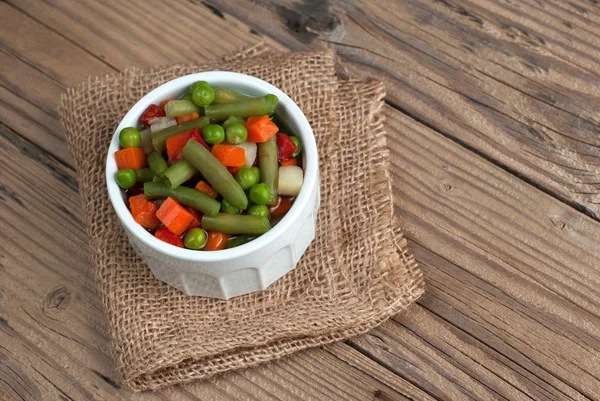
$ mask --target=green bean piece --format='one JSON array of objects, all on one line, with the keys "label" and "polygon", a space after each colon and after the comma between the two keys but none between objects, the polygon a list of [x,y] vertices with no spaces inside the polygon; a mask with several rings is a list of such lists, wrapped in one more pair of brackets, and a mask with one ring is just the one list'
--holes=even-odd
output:
[{"label": "green bean piece", "polygon": [[243,118],[236,116],[230,116],[222,123],[222,127],[225,129],[227,129],[227,127],[233,124],[240,124],[245,122],[247,120]]},{"label": "green bean piece", "polygon": [[198,126],[201,130],[205,126],[210,124],[211,118],[206,116],[193,120],[174,126],[166,128],[151,135],[152,137],[152,143],[156,151],[163,152],[167,149],[165,143],[167,139],[174,136],[190,130]]},{"label": "green bean piece", "polygon": [[132,188],[136,183],[136,174],[134,170],[130,169],[124,169],[118,171],[115,175],[115,181],[121,188],[126,189]]},{"label": "green bean piece", "polygon": [[276,136],[274,135],[265,142],[258,144],[260,176],[261,182],[267,184],[271,192],[271,196],[269,202],[266,203],[269,205],[275,205],[277,202],[277,191],[279,167],[278,160],[278,149],[277,147]]},{"label": "green bean piece", "polygon": [[140,131],[140,133],[141,139],[139,147],[143,149],[146,154],[149,154],[154,151],[154,148],[152,144],[151,133],[151,128],[147,128]]},{"label": "green bean piece", "polygon": [[278,99],[273,93],[265,96],[244,101],[232,103],[218,104],[213,104],[205,107],[205,115],[213,118],[217,121],[224,121],[231,116],[237,116],[246,118],[252,116],[256,116],[269,115],[273,114],[278,103]]},{"label": "green bean piece", "polygon": [[256,235],[243,235],[234,237],[228,239],[226,247],[227,249],[236,247],[247,243],[259,237]]},{"label": "green bean piece", "polygon": [[135,170],[136,176],[136,183],[143,183],[148,182],[153,180],[154,176],[154,174],[150,168],[145,168],[141,169]]},{"label": "green bean piece", "polygon": [[234,206],[229,203],[225,198],[221,202],[221,207],[220,211],[223,213],[235,214],[239,214],[240,210]]},{"label": "green bean piece", "polygon": [[195,112],[199,113],[201,111],[199,107],[192,101],[188,100],[170,100],[165,107],[165,112],[168,117],[179,117],[183,115],[190,114]]},{"label": "green bean piece", "polygon": [[284,133],[288,133],[291,137],[291,135],[294,131],[290,125],[289,126],[288,121],[282,118],[278,115],[274,115],[272,119],[271,120],[276,124],[279,129],[279,132]]},{"label": "green bean piece", "polygon": [[191,92],[188,92],[182,95],[177,99],[181,100],[187,100],[191,101],[193,100]]},{"label": "green bean piece", "polygon": [[152,181],[153,182],[158,183],[162,183],[164,182],[162,178],[157,176],[154,176],[154,177]]},{"label": "green bean piece", "polygon": [[184,246],[189,249],[195,250],[199,250],[203,248],[206,244],[207,240],[207,234],[203,229],[199,228],[192,228],[185,234],[184,239]]},{"label": "green bean piece", "polygon": [[147,161],[149,166],[155,176],[161,177],[165,170],[169,167],[165,159],[161,153],[156,151],[147,156]]},{"label": "green bean piece", "polygon": [[212,187],[216,191],[220,194],[232,205],[241,210],[245,210],[248,205],[248,200],[244,191],[225,167],[202,145],[194,140],[189,140],[183,149],[183,154],[184,158],[197,168]]},{"label": "green bean piece", "polygon": [[206,215],[215,216],[219,211],[221,206],[220,202],[201,192],[191,188],[181,186],[175,189],[171,189],[166,183],[148,182],[144,184],[144,194],[147,199],[154,199],[171,197],[182,204],[189,206],[200,211]]},{"label": "green bean piece", "polygon": [[292,157],[296,157],[301,153],[302,149],[302,143],[300,139],[298,137],[294,136],[289,136],[289,139],[296,145],[296,149],[293,154]]},{"label": "green bean piece", "polygon": [[232,89],[219,87],[213,88],[214,94],[214,99],[213,104],[218,104],[238,102],[253,99],[252,97],[242,94]]},{"label": "green bean piece", "polygon": [[190,163],[186,160],[183,159],[178,161],[166,170],[163,173],[162,177],[165,183],[170,186],[171,189],[175,189],[185,182],[192,178],[197,172],[196,168]]},{"label": "green bean piece", "polygon": [[228,234],[262,234],[268,231],[271,227],[270,223],[268,218],[248,215],[236,215],[224,213],[219,213],[215,216],[204,215],[202,219],[202,226],[205,230],[222,232]]}]

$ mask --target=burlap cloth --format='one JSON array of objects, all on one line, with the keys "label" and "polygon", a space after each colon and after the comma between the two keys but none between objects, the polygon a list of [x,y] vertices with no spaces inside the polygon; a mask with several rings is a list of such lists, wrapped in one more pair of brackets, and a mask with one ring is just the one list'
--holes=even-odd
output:
[{"label": "burlap cloth", "polygon": [[[337,77],[335,73],[335,54],[331,51],[289,54],[278,53],[259,45],[218,62],[206,65],[179,65],[146,69],[132,68],[118,74],[90,79],[65,93],[60,99],[59,110],[79,175],[79,189],[83,200],[89,238],[117,365],[125,383],[134,390],[152,390],[208,377],[220,372],[252,366],[308,348],[355,336],[369,330],[415,301],[423,291],[422,275],[407,247],[401,228],[394,226],[386,141],[380,110],[383,104],[384,88],[380,82],[361,82]],[[105,161],[108,145],[115,128],[128,109],[150,90],[175,77],[207,70],[234,71],[252,75],[272,83],[290,96],[305,113],[315,133],[320,157],[321,201],[316,238],[296,268],[265,291],[235,298],[227,301],[188,296],[156,279],[131,248],[109,201],[105,183]]]}]

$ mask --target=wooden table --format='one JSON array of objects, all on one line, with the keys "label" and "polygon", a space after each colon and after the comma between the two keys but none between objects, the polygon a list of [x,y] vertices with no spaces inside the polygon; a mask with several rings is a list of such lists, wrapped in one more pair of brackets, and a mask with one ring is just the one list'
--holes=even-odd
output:
[{"label": "wooden table", "polygon": [[[577,400],[600,399],[600,71],[600,4],[594,0],[422,0],[343,2],[251,1],[133,1],[8,0],[0,6],[0,400],[271,400],[344,399],[365,400],[438,399]],[[258,368],[229,373],[212,380],[150,394],[135,394],[121,387],[109,349],[105,320],[95,286],[73,165],[55,107],[62,91],[88,77],[120,71],[127,67],[213,59],[262,40],[282,51],[335,47],[349,75],[359,78],[375,77],[384,81],[387,89],[385,113],[391,153],[395,208],[426,278],[426,294],[405,312],[360,338],[296,355]]]}]

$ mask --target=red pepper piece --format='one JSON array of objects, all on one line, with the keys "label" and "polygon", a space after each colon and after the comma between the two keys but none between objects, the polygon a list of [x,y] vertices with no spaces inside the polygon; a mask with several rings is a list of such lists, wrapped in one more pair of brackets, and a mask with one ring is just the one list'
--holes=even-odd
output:
[{"label": "red pepper piece", "polygon": [[285,215],[290,209],[293,203],[294,198],[290,197],[282,196],[278,196],[277,203],[269,208],[272,217],[276,217]]},{"label": "red pepper piece", "polygon": [[201,228],[201,222],[203,215],[203,213],[202,213],[197,210],[189,206],[185,208],[194,216],[194,220],[190,223],[187,229],[189,230],[193,228]]},{"label": "red pepper piece", "polygon": [[206,149],[209,149],[208,145],[205,142],[201,136],[200,131],[201,130],[197,127],[196,127],[190,131],[191,133],[190,139],[192,139],[198,142],[203,145]]},{"label": "red pepper piece", "polygon": [[233,175],[242,167],[233,167],[229,166],[227,167],[226,167],[229,172]]},{"label": "red pepper piece", "polygon": [[[200,134],[199,128],[197,127],[171,138],[180,137],[183,139],[178,145],[177,149],[172,150],[169,153],[169,146],[167,142],[167,151],[169,155],[168,161],[173,163],[183,158],[183,148],[189,139],[192,139],[200,143],[207,149],[209,149],[207,144],[205,143]],[[170,137],[167,141],[169,141]]]},{"label": "red pepper piece", "polygon": [[140,118],[140,122],[146,126],[150,126],[151,125],[149,121],[150,119],[158,117],[162,117],[166,116],[165,111],[158,106],[154,104],[151,104],[142,115]]},{"label": "red pepper piece", "polygon": [[165,242],[175,246],[183,248],[183,242],[181,238],[167,229],[167,228],[163,226],[155,231],[155,237]]},{"label": "red pepper piece", "polygon": [[277,133],[277,137],[278,155],[279,160],[285,160],[293,156],[293,154],[297,148],[295,144],[291,140],[287,134]]}]

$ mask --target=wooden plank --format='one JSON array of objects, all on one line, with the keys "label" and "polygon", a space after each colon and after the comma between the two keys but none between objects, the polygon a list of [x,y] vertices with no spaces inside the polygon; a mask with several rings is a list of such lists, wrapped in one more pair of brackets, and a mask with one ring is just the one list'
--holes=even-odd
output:
[{"label": "wooden plank", "polygon": [[390,107],[385,107],[392,164],[396,211],[403,219],[412,249],[425,274],[426,294],[409,313],[353,342],[360,349],[409,381],[418,383],[435,397],[491,399],[594,399],[600,392],[600,300],[599,294],[600,224],[534,188]]},{"label": "wooden plank", "polygon": [[[467,292],[456,280],[452,281],[449,277],[443,276],[438,277],[432,276],[428,276],[428,281],[432,281],[441,289],[438,293],[439,297],[429,297],[425,298],[422,304],[424,308],[414,315],[418,318],[414,322],[407,320],[411,324],[405,323],[405,317],[398,321],[419,333],[419,336],[410,337],[410,333],[406,327],[398,324],[390,335],[393,339],[397,338],[401,340],[406,338],[410,339],[400,348],[404,349],[408,355],[416,349],[415,353],[420,352],[432,353],[436,355],[434,362],[438,362],[448,368],[450,373],[444,373],[445,380],[439,379],[433,372],[430,379],[423,378],[409,370],[407,366],[401,365],[399,367],[392,364],[389,365],[405,378],[419,382],[419,385],[428,384],[428,380],[433,383],[441,383],[440,389],[449,392],[435,393],[436,394],[441,394],[441,397],[451,394],[455,395],[459,398],[469,394],[477,394],[469,391],[475,391],[471,389],[467,390],[462,388],[462,384],[458,384],[453,382],[463,380],[467,385],[475,387],[479,394],[489,395],[490,398],[504,396],[515,395],[515,397],[524,396],[524,394],[531,395],[541,398],[561,398],[569,396],[576,399],[581,397],[575,388],[577,385],[572,376],[580,372],[576,369],[569,365],[565,368],[567,377],[566,382],[559,376],[555,377],[553,372],[543,374],[544,370],[541,366],[544,366],[546,355],[534,354],[534,358],[530,365],[526,363],[529,359],[529,355],[535,351],[530,348],[525,348],[521,351],[517,339],[511,338],[511,334],[507,328],[495,339],[496,343],[486,336],[488,332],[497,330],[491,323],[499,324],[497,322],[484,320],[470,310],[475,307],[469,304],[469,308],[464,307],[463,314],[467,314],[469,319],[463,318],[459,314],[460,319],[456,317],[456,312],[452,312],[454,308],[459,309],[461,305],[457,302],[453,304],[449,302],[454,298],[460,297],[461,302],[468,302],[463,298],[474,295],[476,289],[485,295],[475,300],[483,302],[490,296],[495,297],[504,292],[505,288],[493,291],[493,286],[488,287],[483,290],[479,290],[475,285],[468,289],[474,292]],[[509,300],[503,300],[503,304],[496,306],[498,311],[487,305],[488,310],[492,310],[496,313],[502,312],[508,316],[500,315],[504,319],[514,325],[521,324],[523,319],[525,319],[526,327],[534,330],[538,330],[544,333],[535,339],[541,342],[547,348],[552,346],[552,341],[562,341],[562,337],[573,334],[578,335],[577,339],[586,344],[591,343],[592,355],[596,355],[596,335],[592,336],[588,333],[581,334],[579,330],[572,329],[570,320],[567,325],[564,318],[571,310],[568,308],[569,300],[559,304],[562,309],[559,311],[563,314],[554,320],[560,322],[559,329],[559,334],[553,337],[552,334],[545,333],[548,329],[541,326],[534,326],[536,319],[546,321],[548,318],[548,304],[543,303],[539,298],[526,299],[528,307],[523,310],[530,311],[529,303],[533,303],[531,310],[536,312],[526,316],[526,318],[522,318],[521,314],[525,313],[521,309],[519,313],[510,314],[504,309],[512,308],[524,301],[519,298],[526,295],[530,291],[534,291],[537,287],[532,290],[530,285],[541,277],[543,278],[545,272],[543,268],[544,264],[554,267],[553,262],[553,258],[557,256],[561,256],[566,252],[564,247],[557,251],[548,258],[536,261],[539,255],[535,254],[525,263],[522,270],[526,271],[532,267],[537,276],[535,275],[531,278],[521,275],[514,275],[512,270],[502,276],[495,275],[494,269],[507,269],[506,265],[498,262],[491,267],[487,266],[488,261],[498,256],[489,254],[490,244],[498,238],[490,234],[485,238],[487,242],[482,244],[473,241],[471,237],[464,239],[461,236],[461,232],[448,221],[443,220],[443,228],[433,229],[437,220],[422,220],[421,212],[418,202],[412,206],[413,214],[408,214],[409,226],[414,232],[419,234],[417,240],[423,243],[427,243],[427,246],[434,248],[440,243],[456,244],[455,243],[465,244],[462,249],[455,245],[460,252],[453,250],[451,246],[447,246],[444,250],[443,255],[452,254],[452,260],[458,264],[448,263],[445,272],[448,276],[465,263],[467,273],[473,276],[471,280],[476,281],[477,278],[479,287],[485,283],[490,282],[495,285],[498,277],[506,277],[517,282],[521,281],[525,281],[528,285],[522,285],[512,292]],[[170,398],[197,399],[196,395],[205,399],[225,399],[231,397],[252,399],[253,395],[258,394],[265,397],[294,398],[306,398],[312,395],[320,393],[322,387],[304,389],[306,382],[325,380],[322,375],[310,376],[302,379],[295,382],[297,387],[287,390],[286,384],[295,374],[285,373],[292,369],[296,369],[300,371],[305,368],[300,367],[290,368],[283,366],[283,372],[271,373],[271,367],[264,367],[265,371],[260,373],[255,376],[251,374],[255,369],[241,372],[239,373],[245,375],[250,373],[250,378],[243,376],[237,376],[238,373],[233,373],[231,377],[227,377],[194,386],[193,390],[181,389],[175,389],[156,395],[160,398]],[[594,230],[591,230],[592,234],[592,239],[580,234],[590,228],[587,224],[583,224],[579,222],[579,215],[562,206],[553,211],[551,217],[553,226],[562,231],[566,230],[570,234],[565,237],[573,236],[574,241],[582,241],[591,247],[598,239],[593,236]],[[555,289],[552,284],[554,279],[559,280],[565,280],[569,281],[568,285],[578,284],[576,278],[568,276],[568,272],[563,265],[559,265],[561,271],[553,276],[547,277],[542,288],[552,296]],[[467,338],[464,333],[463,328],[469,332],[475,331],[477,328],[475,339],[460,341],[455,338],[448,344],[441,343],[436,337],[430,338],[426,337],[440,332],[451,331],[454,336],[460,338]],[[477,368],[476,363],[468,358],[463,357],[456,351],[457,349],[466,353],[479,357],[483,356],[484,366],[495,374],[481,373]],[[540,244],[527,235],[524,239],[529,246],[519,247],[509,241],[508,245],[515,246],[519,252],[518,255],[526,254]],[[379,389],[368,378],[366,381],[367,385],[364,385],[360,379],[351,381],[350,385],[356,381],[360,383],[361,390],[364,387],[369,388],[369,382],[374,385],[370,388],[373,392],[372,396],[376,398],[383,398],[388,394],[385,389],[377,394],[375,389]],[[363,364],[367,364],[368,360],[361,360],[360,355],[355,352],[349,351],[354,358],[357,358],[359,369],[363,371]],[[520,199],[527,204],[539,201],[539,193],[538,196],[524,196]],[[53,376],[52,382],[62,386],[72,386],[72,384],[61,382],[61,378],[62,372],[58,372],[56,380]],[[562,287],[551,301],[556,303],[556,299],[561,300],[564,295],[563,292],[568,291],[567,287]],[[316,369],[333,369],[334,364],[321,365],[310,362],[307,366],[317,366]],[[546,243],[541,249],[545,251],[550,247],[556,245],[555,241],[548,241],[544,236],[541,241]],[[509,374],[510,376],[508,380],[509,384],[504,384],[494,376]],[[586,260],[590,261],[590,254],[587,250],[575,247],[574,252],[588,255]],[[440,265],[440,256],[436,258],[430,255],[432,262],[427,266],[436,266]],[[390,373],[383,369],[377,370],[377,374],[372,374],[374,378],[381,375],[386,376]],[[526,373],[520,373],[528,369],[533,370],[534,373],[524,378],[519,378],[518,374],[526,375]],[[501,175],[502,179],[497,178],[493,181],[496,186],[505,181],[512,183],[512,181],[507,180]],[[101,373],[109,382],[117,379],[109,373]],[[505,235],[506,226],[501,225],[496,234],[501,233],[500,237]],[[496,348],[500,347],[500,352],[494,353],[492,349],[486,348],[486,344],[491,344]],[[481,218],[481,215],[487,216],[488,209],[478,210],[477,217]],[[448,214],[455,212],[453,208],[446,205],[443,210]],[[452,182],[449,189],[444,185],[444,191],[456,191],[456,188],[451,185],[458,185]],[[473,226],[469,232],[472,237],[479,232]],[[517,257],[507,263],[510,267],[518,262]],[[575,269],[576,273],[580,275],[588,276],[584,270],[579,270]],[[418,255],[422,263],[426,263],[427,259],[426,260],[423,253]],[[395,168],[398,173],[401,167],[404,172],[404,165],[400,166],[396,162]],[[389,385],[393,388],[404,388],[404,384]],[[502,209],[500,215],[506,218],[507,209]],[[584,286],[578,288],[579,292],[584,292],[589,290]],[[510,363],[505,355],[507,355],[515,361],[513,366]],[[447,296],[448,299],[442,298],[442,289],[445,293],[452,294]],[[597,283],[597,277],[592,274],[591,279],[593,283]],[[421,334],[430,342],[425,342],[419,339]],[[474,354],[480,347],[484,349],[483,353]],[[276,377],[271,384],[266,383],[272,376]],[[423,359],[421,363],[431,363],[431,359]],[[543,214],[532,214],[537,217],[531,221],[540,218]],[[414,357],[414,364],[420,363],[418,357]],[[71,390],[75,394],[82,389],[75,388]],[[334,27],[335,35],[340,34],[340,30]],[[482,247],[489,252],[480,252],[478,247]],[[452,325],[448,327],[444,320],[448,321],[452,321]],[[100,376],[91,376],[96,380],[103,380]],[[458,188],[462,188],[462,181],[467,179],[467,177],[463,177]],[[436,271],[431,267],[427,267],[429,273]],[[389,363],[382,357],[377,357],[384,363]],[[417,188],[419,184],[411,183],[412,188]],[[519,302],[510,303],[509,301],[516,298]],[[494,359],[501,359],[505,358],[501,364]],[[564,351],[563,348],[550,356],[556,356],[556,353]],[[26,395],[25,390],[28,386],[24,385],[21,387]],[[577,356],[581,356],[581,350],[577,349]],[[597,257],[597,253],[591,253],[592,258]],[[429,314],[427,308],[435,312],[434,314]],[[38,336],[42,338],[45,336],[43,331]],[[575,319],[578,324],[585,320]],[[392,392],[394,398],[401,396]],[[571,263],[572,259],[567,259],[565,263]],[[336,357],[339,357],[339,350],[336,350]],[[371,394],[369,393],[359,392],[360,395]],[[416,389],[416,394],[424,394]],[[45,228],[46,233],[51,231],[51,229]],[[426,158],[420,162],[428,163]],[[453,359],[458,359],[458,362],[452,363]],[[114,400],[118,397],[111,393]],[[34,260],[30,264],[40,263]],[[485,311],[479,313],[485,317]],[[268,389],[266,392],[259,389],[264,388]],[[436,174],[439,174],[440,169],[436,169]],[[494,225],[497,222],[494,220],[490,225]],[[431,344],[435,341],[438,341],[435,346]],[[297,47],[305,46],[304,42]],[[543,206],[548,206],[548,203],[542,203]],[[587,304],[587,307],[593,307],[594,305]],[[316,23],[310,22],[315,26],[320,26],[320,24],[314,25]],[[433,234],[424,232],[431,230]],[[50,388],[50,386],[46,380],[45,384]],[[322,396],[334,394],[330,392]],[[453,218],[461,220],[452,214]],[[503,367],[502,363],[509,367],[510,368]],[[59,299],[63,295],[59,292]],[[580,311],[576,311],[576,315],[580,314]],[[454,364],[458,366],[452,370]],[[514,369],[515,373],[511,373],[511,369]],[[45,372],[45,375],[49,376],[49,372]],[[583,375],[582,380],[588,377]],[[486,295],[486,291],[487,292],[493,295]],[[452,338],[449,336],[443,339],[447,339]],[[437,351],[440,347],[443,351]],[[39,382],[45,382],[42,378]],[[502,246],[507,243],[501,242]],[[436,307],[430,306],[429,302]],[[588,263],[586,269],[590,268]],[[89,382],[95,383],[93,379]],[[542,391],[546,386],[548,389]],[[52,263],[59,263],[53,260]],[[565,240],[562,236],[560,240]],[[459,253],[464,251],[464,255]],[[364,352],[368,352],[365,347]],[[522,380],[524,384],[518,382]],[[572,228],[574,223],[575,230]],[[376,342],[374,339],[369,341]],[[520,351],[523,355],[519,356]],[[360,377],[365,376],[361,373]],[[394,119],[391,124],[394,125]],[[40,317],[35,316],[37,320]],[[40,329],[44,327],[39,325]],[[392,148],[397,145],[393,144]],[[501,189],[506,190],[503,186]],[[408,191],[405,187],[403,190]],[[523,189],[523,193],[527,192]],[[510,284],[514,284],[511,280]],[[513,340],[512,344],[509,340]],[[549,227],[554,230],[555,228]],[[471,244],[472,241],[475,245]],[[472,210],[472,208],[466,210]]]},{"label": "wooden plank", "polygon": [[19,133],[30,141],[34,141],[47,152],[69,166],[73,166],[73,162],[62,133],[62,128],[58,119],[48,114],[39,108],[3,86],[0,86],[0,121]]},{"label": "wooden plank", "polygon": [[8,234],[0,244],[0,363],[2,377],[0,391],[14,399],[36,400],[43,399],[92,399],[96,400],[163,399],[280,399],[294,400],[317,399],[428,399],[427,395],[410,383],[399,378],[347,345],[339,344],[329,348],[314,350],[261,367],[232,373],[212,380],[150,394],[136,395],[121,387],[110,352],[105,318],[95,288],[75,176],[72,169],[49,156],[40,148],[20,136],[5,125],[0,124],[0,169],[3,173],[0,189],[0,230]]},{"label": "wooden plank", "polygon": [[[232,0],[212,4],[246,21],[256,29],[274,37],[292,49],[322,46],[314,32],[318,33],[335,48],[346,62],[345,66],[353,77],[377,76],[386,83],[389,103],[467,147],[476,150],[507,170],[519,175],[557,197],[598,216],[600,209],[600,120],[596,112],[600,91],[597,87],[600,27],[592,24],[581,27],[579,22],[568,29],[570,19],[559,11],[556,5],[546,6],[534,1],[505,3],[444,0],[392,2],[334,2],[333,6],[310,7],[290,0],[284,2],[258,1],[242,9]],[[272,23],[263,24],[266,15]]]},{"label": "wooden plank", "polygon": [[26,138],[35,142],[46,151],[71,166],[72,161],[63,137],[62,128],[55,109],[60,95],[64,90],[64,86],[22,60],[0,48],[0,120],[5,124],[18,132]]},{"label": "wooden plank", "polygon": [[[92,269],[89,264],[73,170],[42,153],[40,149],[17,136],[15,132],[4,126],[2,132],[7,146],[6,169],[15,166],[28,171],[28,180],[19,180],[17,174],[2,187],[8,207],[2,207],[3,228],[15,232],[15,238],[5,244],[8,270],[2,293],[15,301],[2,306],[4,323],[1,343],[7,345],[11,351],[2,359],[13,371],[11,384],[18,390],[13,396],[40,398],[106,399],[155,398],[133,395],[119,388],[118,379],[109,355],[105,323],[91,281]],[[22,15],[11,15],[17,21],[26,20],[31,36],[11,43],[3,57],[15,66],[3,70],[6,95],[5,122],[56,156],[68,159],[61,151],[63,142],[51,140],[55,130],[44,132],[40,125],[51,123],[58,94],[67,85],[72,84],[69,70],[58,64],[40,67],[59,48],[89,63],[83,68],[75,67],[90,74],[95,73],[96,59],[106,60],[107,65],[121,67],[137,56],[140,65],[192,60],[173,43],[185,43],[178,38],[172,43],[165,40],[156,52],[118,47],[124,44],[131,47],[130,26],[122,30],[123,16],[136,8],[93,8],[104,6],[93,4],[69,4],[77,7],[52,7],[44,3],[22,8],[24,12],[41,11],[32,18],[49,26],[50,30]],[[424,400],[423,393],[347,346],[339,345],[334,348],[344,357],[344,362],[330,351],[312,351],[297,360],[278,362],[270,366],[238,373],[185,388],[154,394],[157,399],[186,399],[255,398],[256,394],[275,399],[332,399],[340,395],[349,399],[379,398],[404,399],[403,393]],[[33,50],[28,42],[34,41],[36,35],[51,36],[52,54],[28,54]],[[227,40],[217,54],[224,54],[243,43]],[[113,39],[115,34],[122,40],[111,41],[90,29],[98,19],[97,28]],[[214,51],[195,54],[197,62],[214,58]],[[34,277],[26,266],[37,266],[45,272],[42,276]],[[29,253],[24,241],[32,242],[41,247],[33,254]],[[229,33],[236,33],[248,43],[248,38],[232,28],[232,21],[226,21]],[[96,54],[97,45],[104,43],[110,52]],[[24,293],[34,295],[28,303],[18,304]],[[44,215],[34,205],[42,203],[47,206]],[[155,21],[165,23],[174,16],[164,15],[164,19]],[[19,70],[27,72],[16,76],[9,75]],[[41,308],[36,304],[38,299],[45,299]],[[37,187],[32,177],[44,183]],[[35,159],[38,164],[33,166],[28,157]],[[36,227],[35,234],[30,233],[28,227]],[[50,134],[45,137],[37,136],[40,132]],[[94,308],[86,311],[88,303]],[[31,215],[22,211],[34,210]],[[28,383],[19,387],[14,383]],[[95,53],[87,51],[89,45]]]},{"label": "wooden plank", "polygon": [[[134,65],[147,66],[181,62],[207,62],[241,47],[252,45],[261,39],[246,26],[235,21],[222,18],[200,3],[188,5],[173,1],[167,6],[160,4],[138,3],[125,6],[119,2],[71,2],[67,1],[39,2],[17,1],[10,5],[3,2],[0,14],[0,22],[8,39],[0,50],[0,84],[3,94],[0,106],[0,117],[4,123],[29,139],[33,140],[52,155],[69,164],[72,162],[65,144],[55,108],[60,94],[69,86],[74,85],[88,76],[102,74]],[[196,29],[205,40],[189,40],[190,33]],[[197,28],[197,15],[201,15],[205,25],[213,29]],[[139,10],[148,8],[144,18],[140,17]],[[162,26],[170,26],[169,35],[165,35]],[[178,20],[178,24],[169,25],[171,20]],[[219,47],[213,45],[217,39],[219,34]]]},{"label": "wooden plank", "polygon": [[224,16],[219,12],[201,2],[163,1],[132,1],[125,4],[119,1],[105,1],[101,2],[89,1],[75,3],[67,0],[54,0],[42,3],[32,0],[8,1],[12,6],[47,26],[72,42],[118,70],[133,66],[149,66],[178,63],[207,62],[263,40],[277,47],[274,41],[262,37],[238,20]]},{"label": "wooden plank", "polygon": [[15,8],[3,2],[0,6],[0,34],[3,38],[2,45],[4,51],[25,62],[63,86],[71,86],[84,80],[91,76],[101,75],[116,71],[105,63],[97,59],[81,48],[67,41],[55,32],[43,26],[36,21],[30,18]]}]

